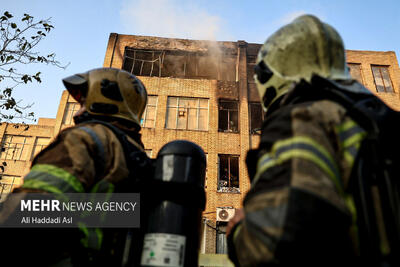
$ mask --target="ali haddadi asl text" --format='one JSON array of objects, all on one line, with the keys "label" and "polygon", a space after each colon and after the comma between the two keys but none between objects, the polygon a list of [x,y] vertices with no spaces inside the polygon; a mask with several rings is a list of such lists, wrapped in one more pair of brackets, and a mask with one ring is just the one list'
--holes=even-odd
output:
[{"label": "ali haddadi asl text", "polygon": [[21,224],[72,224],[72,217],[62,217],[64,218],[58,217],[54,218],[48,217],[41,217],[43,218],[37,217],[23,217],[21,221]]}]

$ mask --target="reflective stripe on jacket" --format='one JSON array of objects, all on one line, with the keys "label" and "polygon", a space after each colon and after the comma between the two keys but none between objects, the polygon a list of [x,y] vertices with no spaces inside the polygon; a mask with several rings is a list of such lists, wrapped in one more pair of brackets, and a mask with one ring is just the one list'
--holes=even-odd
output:
[{"label": "reflective stripe on jacket", "polygon": [[291,266],[302,264],[326,266],[354,258],[356,244],[352,236],[356,236],[355,220],[356,216],[353,199],[346,191],[354,161],[361,143],[366,134],[346,113],[343,107],[331,101],[322,100],[283,106],[269,116],[263,125],[261,140],[256,159],[256,169],[252,178],[252,186],[244,201],[245,218],[229,237],[232,245],[230,255],[234,254],[241,266],[257,266],[261,264],[279,264]]}]

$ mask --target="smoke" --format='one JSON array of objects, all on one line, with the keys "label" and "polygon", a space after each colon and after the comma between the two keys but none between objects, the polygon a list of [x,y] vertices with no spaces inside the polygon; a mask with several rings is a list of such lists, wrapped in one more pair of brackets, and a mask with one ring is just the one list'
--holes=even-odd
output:
[{"label": "smoke", "polygon": [[221,19],[217,16],[211,14],[202,8],[196,5],[193,1],[175,0],[125,0],[120,11],[122,23],[127,34],[148,35],[164,37],[206,40],[216,40],[221,34]]}]

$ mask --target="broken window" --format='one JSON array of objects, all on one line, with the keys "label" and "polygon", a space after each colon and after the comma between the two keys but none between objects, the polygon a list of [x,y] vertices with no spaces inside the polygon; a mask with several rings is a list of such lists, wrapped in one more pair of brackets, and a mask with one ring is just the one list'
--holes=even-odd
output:
[{"label": "broken window", "polygon": [[219,60],[210,56],[198,54],[188,54],[187,71],[185,77],[189,78],[208,79],[218,79],[218,72],[217,68],[218,62]]},{"label": "broken window", "polygon": [[187,53],[183,52],[177,52],[167,51],[165,54],[162,65],[162,71],[160,76],[163,77],[169,77],[184,78],[186,77],[187,69]]},{"label": "broken window", "polygon": [[257,56],[253,55],[248,55],[247,58],[247,77],[248,83],[255,83],[254,78],[254,69],[256,64],[256,60]]},{"label": "broken window", "polygon": [[198,98],[174,97],[168,97],[167,102],[166,128],[175,129],[198,130],[208,130],[208,99]]},{"label": "broken window", "polygon": [[240,193],[239,186],[239,156],[234,155],[219,154],[219,173],[217,189],[219,193],[220,192]]},{"label": "broken window", "polygon": [[236,81],[236,58],[228,55],[211,55],[207,54],[182,51],[163,51],[139,50],[126,47],[125,52],[123,67],[123,69],[135,75],[142,76],[170,77],[200,79],[211,79],[232,81]]},{"label": "broken window", "polygon": [[75,113],[80,109],[80,104],[76,102],[68,102],[66,105],[66,106],[62,122],[62,124],[69,125],[75,124],[74,123],[73,118]]},{"label": "broken window", "polygon": [[389,74],[388,66],[383,66],[371,65],[372,70],[376,87],[377,92],[393,92],[393,89],[391,80]]},{"label": "broken window", "polygon": [[235,133],[239,132],[238,121],[238,101],[234,101],[220,100],[219,103],[219,121],[218,123],[219,127],[219,131],[224,132],[235,132]]},{"label": "broken window", "polygon": [[164,55],[163,51],[136,50],[127,47],[125,50],[124,61],[122,69],[123,69],[135,75],[140,76],[154,76],[161,77],[161,63]]},{"label": "broken window", "polygon": [[357,80],[358,82],[362,84],[363,83],[362,79],[361,68],[361,64],[353,63],[348,63],[349,70],[350,74],[351,75],[353,79]]},{"label": "broken window", "polygon": [[156,112],[157,102],[157,98],[159,97],[150,95],[148,97],[148,101],[142,116],[140,123],[142,127],[150,128],[154,128],[155,126]]},{"label": "broken window", "polygon": [[6,134],[3,138],[3,142],[2,142],[0,158],[6,160],[20,160],[25,161],[30,159],[28,155],[30,151],[30,147],[32,146],[33,138],[29,136],[11,135]]},{"label": "broken window", "polygon": [[236,61],[237,61],[236,57],[232,57],[225,55],[221,58],[220,63],[218,69],[218,75],[217,79],[219,80],[228,81],[236,81]]},{"label": "broken window", "polygon": [[253,134],[260,134],[261,132],[262,123],[264,119],[264,113],[262,108],[261,103],[257,102],[250,102],[249,105],[250,128],[250,133]]},{"label": "broken window", "polygon": [[248,83],[255,83],[254,77],[255,71],[254,73],[255,64],[247,64],[247,77]]}]

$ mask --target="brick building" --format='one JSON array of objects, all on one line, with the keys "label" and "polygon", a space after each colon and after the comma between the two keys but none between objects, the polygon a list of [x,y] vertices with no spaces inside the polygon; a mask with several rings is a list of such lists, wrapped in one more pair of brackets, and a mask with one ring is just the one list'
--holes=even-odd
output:
[{"label": "brick building", "polygon": [[[248,150],[257,146],[259,141],[259,130],[263,117],[253,77],[253,69],[260,44],[247,43],[243,41],[233,42],[218,42],[126,35],[111,33],[108,43],[103,66],[124,69],[138,76],[144,83],[149,93],[149,101],[142,119],[142,135],[147,153],[154,158],[161,147],[168,142],[177,139],[185,139],[195,142],[201,146],[207,155],[207,178],[206,182],[207,202],[204,218],[203,242],[201,248],[202,253],[223,253],[225,249],[224,228],[234,208],[239,208],[250,185],[245,164],[245,157]],[[0,155],[1,162],[7,162],[1,181],[0,193],[6,193],[13,187],[21,184],[23,175],[28,171],[31,159],[63,129],[72,125],[72,114],[78,109],[78,105],[64,90],[60,103],[56,119],[40,118],[37,125],[24,126],[4,123],[0,126],[0,134],[2,149]],[[352,75],[396,110],[400,110],[400,71],[395,53],[391,52],[363,51],[347,50],[347,60]]]}]

